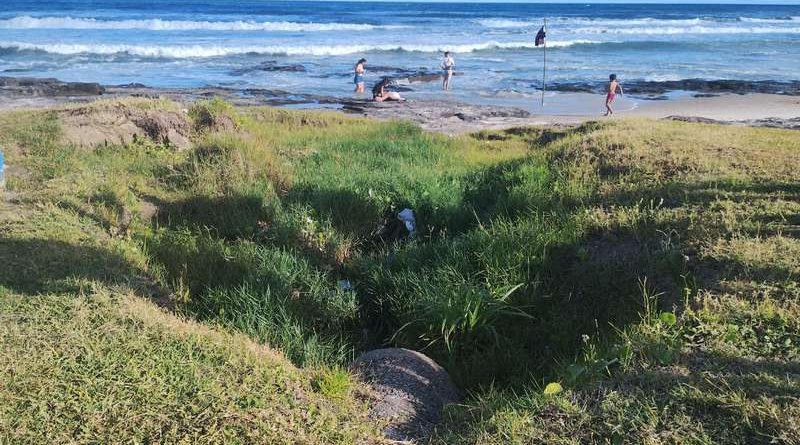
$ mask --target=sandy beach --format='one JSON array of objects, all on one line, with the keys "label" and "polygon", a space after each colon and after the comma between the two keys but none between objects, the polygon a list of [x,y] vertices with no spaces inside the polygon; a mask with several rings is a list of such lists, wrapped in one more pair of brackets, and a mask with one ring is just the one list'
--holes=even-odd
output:
[{"label": "sandy beach", "polygon": [[455,134],[487,128],[502,128],[526,125],[573,125],[592,120],[613,119],[627,117],[636,117],[660,119],[671,117],[694,118],[698,120],[710,120],[743,125],[766,125],[795,128],[800,124],[800,97],[771,94],[726,94],[713,97],[694,97],[690,95],[668,100],[649,100],[633,98],[622,98],[615,116],[605,118],[602,113],[549,113],[548,108],[556,108],[563,103],[597,103],[598,110],[602,109],[603,97],[596,94],[578,93],[560,93],[549,98],[542,113],[529,112],[518,108],[491,106],[478,106],[455,102],[430,100],[397,104],[366,104],[359,111],[366,116],[387,119],[399,117],[417,122],[424,128],[450,134]]}]

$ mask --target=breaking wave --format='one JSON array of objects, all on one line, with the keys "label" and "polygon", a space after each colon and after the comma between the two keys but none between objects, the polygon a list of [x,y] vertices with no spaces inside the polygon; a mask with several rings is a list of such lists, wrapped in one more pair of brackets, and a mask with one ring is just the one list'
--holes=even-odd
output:
[{"label": "breaking wave", "polygon": [[[570,17],[547,18],[550,25],[561,27],[570,25],[585,26],[632,27],[640,26],[657,27],[706,27],[723,26],[738,23],[769,24],[785,25],[800,21],[800,17],[770,18],[753,18],[749,17],[725,18],[660,19],[652,18],[618,19]],[[475,19],[475,23],[487,28],[512,28],[537,27],[542,25],[544,19],[532,20],[498,19]]]},{"label": "breaking wave", "polygon": [[480,19],[475,21],[475,23],[488,28],[518,28],[532,26],[536,26],[537,22],[515,20],[509,19]]},{"label": "breaking wave", "polygon": [[574,32],[585,34],[613,34],[636,35],[663,35],[686,34],[796,34],[800,33],[800,27],[741,27],[737,26],[717,27],[692,26],[688,27],[640,27],[618,28],[593,28],[587,27],[574,29]]},{"label": "breaking wave", "polygon": [[771,18],[760,18],[740,17],[738,21],[749,23],[763,23],[780,24],[784,24],[794,22],[800,22],[800,17]]},{"label": "breaking wave", "polygon": [[[0,42],[0,49],[20,51],[40,51],[55,54],[69,55],[80,54],[96,54],[100,55],[125,54],[142,57],[165,58],[199,58],[216,57],[245,54],[334,56],[379,51],[397,51],[435,53],[447,50],[457,53],[465,53],[496,49],[535,49],[534,42],[489,42],[448,46],[407,44],[364,45],[280,46],[229,46],[207,45],[171,45],[160,46],[113,44],[40,44],[21,42]],[[575,40],[573,41],[557,41],[547,42],[550,48],[560,48],[581,45],[608,43],[586,40]]]},{"label": "breaking wave", "polygon": [[299,32],[340,31],[365,31],[377,29],[400,29],[405,27],[397,25],[380,25],[349,23],[324,23],[276,21],[259,22],[255,21],[193,21],[156,19],[136,20],[101,20],[92,18],[54,17],[43,17],[20,16],[9,19],[0,20],[0,28],[9,29],[91,29],[104,30],[113,29],[126,30],[177,31],[202,30],[219,31],[248,31]]}]

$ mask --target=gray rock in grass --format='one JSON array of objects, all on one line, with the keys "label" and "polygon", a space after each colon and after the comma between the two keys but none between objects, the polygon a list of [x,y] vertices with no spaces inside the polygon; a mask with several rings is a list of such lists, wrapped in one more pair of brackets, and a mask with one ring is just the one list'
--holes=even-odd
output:
[{"label": "gray rock in grass", "polygon": [[371,413],[374,417],[389,422],[383,433],[388,439],[402,441],[423,441],[428,438],[434,426],[441,420],[443,407],[448,404],[457,403],[461,398],[461,394],[445,370],[430,358],[418,352],[399,348],[389,348],[370,351],[361,355],[353,364],[354,369],[376,394],[376,401],[372,404]]}]

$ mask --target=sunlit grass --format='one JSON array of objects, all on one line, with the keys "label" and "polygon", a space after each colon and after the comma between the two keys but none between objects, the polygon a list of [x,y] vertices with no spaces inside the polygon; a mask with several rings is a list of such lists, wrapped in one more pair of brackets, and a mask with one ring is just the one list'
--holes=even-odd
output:
[{"label": "sunlit grass", "polygon": [[[283,361],[277,367],[305,391],[318,392],[308,404],[289,400],[275,437],[295,430],[303,442],[346,442],[372,426],[353,412],[359,386],[344,369],[360,350],[389,344],[421,350],[439,361],[471,395],[462,406],[451,407],[432,443],[790,443],[800,430],[797,375],[800,311],[797,172],[800,167],[800,135],[792,131],[643,120],[588,123],[575,128],[494,130],[453,138],[425,132],[406,122],[379,122],[326,113],[260,108],[236,109],[218,100],[191,106],[193,147],[183,150],[144,139],[125,146],[77,147],[62,143],[59,116],[51,112],[17,112],[0,115],[0,141],[7,149],[14,202],[0,209],[0,281],[5,308],[50,316],[9,325],[2,338],[17,357],[26,348],[21,329],[48,330],[48,323],[62,323],[55,332],[79,332],[69,345],[49,337],[41,343],[54,351],[96,347],[123,360],[128,350],[151,355],[180,373],[206,372],[215,389],[174,396],[162,379],[147,386],[170,400],[157,407],[142,405],[140,416],[171,409],[174,428],[143,437],[118,419],[137,416],[135,406],[121,414],[101,408],[87,431],[104,433],[109,440],[246,439],[262,429],[260,414],[276,415],[282,391],[249,384],[236,397],[259,391],[253,402],[264,411],[243,421],[233,396],[220,392],[250,368],[223,371],[214,355],[147,349],[139,341],[155,330],[164,342],[193,350],[195,343],[129,319],[130,292],[153,300],[214,328],[253,343],[232,342],[225,355],[266,344],[306,371],[299,371]],[[13,414],[24,413],[8,438],[64,438],[67,423],[80,421],[74,412],[130,396],[112,382],[113,395],[91,390],[56,410],[72,420],[39,425],[40,413],[12,404],[1,419],[11,425]],[[412,208],[418,220],[415,238],[387,243],[377,232],[403,208]],[[47,355],[21,361],[15,373],[47,366],[55,376],[92,381],[91,368],[63,370]],[[218,416],[232,415],[234,426],[195,432],[205,417],[187,408],[211,400]],[[113,347],[88,335],[99,328],[122,333]],[[180,109],[164,101],[130,100],[125,107]],[[296,416],[309,405],[329,421],[298,423]],[[561,393],[543,394],[549,383],[561,385]],[[7,389],[0,397],[14,398],[24,389]],[[113,111],[114,101],[92,106]],[[135,379],[125,385],[146,385]]]}]

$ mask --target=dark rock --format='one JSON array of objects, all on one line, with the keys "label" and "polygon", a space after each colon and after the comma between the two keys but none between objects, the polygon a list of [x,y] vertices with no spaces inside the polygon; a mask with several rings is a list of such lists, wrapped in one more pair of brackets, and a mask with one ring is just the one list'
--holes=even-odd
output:
[{"label": "dark rock", "polygon": [[390,85],[388,89],[391,91],[400,92],[413,92],[414,90],[415,89],[406,86],[396,85]]},{"label": "dark rock", "polygon": [[473,122],[479,120],[479,116],[474,115],[461,112],[457,113],[453,114],[455,115],[452,115],[464,121],[469,122]]},{"label": "dark rock", "polygon": [[231,75],[239,76],[259,71],[264,72],[306,72],[305,66],[301,64],[294,64],[282,65],[277,63],[277,61],[272,60],[263,62],[255,66],[237,69],[231,71]]},{"label": "dark rock", "polygon": [[684,122],[697,123],[728,125],[744,125],[754,127],[762,127],[783,129],[792,130],[800,130],[800,117],[784,119],[782,118],[770,118],[750,120],[732,121],[724,121],[692,116],[670,116],[664,119]]},{"label": "dark rock", "polygon": [[564,92],[596,93],[601,93],[606,86],[604,83],[594,83],[577,82],[573,83],[559,83],[548,85],[548,90]]},{"label": "dark rock", "polygon": [[421,72],[404,78],[410,83],[424,83],[437,81],[442,79],[443,75],[440,73],[429,73]]},{"label": "dark rock", "polygon": [[143,89],[147,88],[147,86],[141,83],[135,82],[131,83],[116,86],[117,88],[136,89]]},{"label": "dark rock", "polygon": [[760,119],[751,121],[747,121],[747,124],[754,126],[773,128],[777,128],[795,130],[800,130],[800,118],[781,119],[779,118],[768,118],[766,119]]},{"label": "dark rock", "polygon": [[382,66],[368,66],[368,71],[376,73],[382,73],[381,77],[391,80],[393,84],[422,83],[437,81],[442,79],[442,73],[437,71],[431,71],[425,68],[414,69],[410,69]]},{"label": "dark rock", "polygon": [[447,372],[430,358],[418,352],[397,348],[388,348],[370,351],[363,354],[354,362],[353,368],[374,391],[377,399],[371,406],[371,416],[389,422],[384,431],[385,436],[391,440],[410,441],[424,441],[430,434],[433,428],[441,419],[443,406],[458,402],[461,398],[460,392],[452,382]]},{"label": "dark rock", "polygon": [[702,117],[692,116],[669,116],[664,119],[683,122],[693,123],[714,124],[723,124],[721,125],[729,124],[729,122],[712,119]]},{"label": "dark rock", "polygon": [[60,96],[91,96],[100,95],[105,92],[105,88],[97,83],[73,82],[65,82],[50,78],[28,78],[0,77],[0,88],[14,94],[18,94],[30,96],[43,96],[47,97]]},{"label": "dark rock", "polygon": [[505,117],[522,118],[526,118],[531,117],[531,113],[528,111],[520,108],[512,107],[504,107],[500,108],[492,108],[485,114],[492,117]]},{"label": "dark rock", "polygon": [[[718,94],[725,93],[738,94],[759,93],[789,95],[795,96],[800,94],[800,81],[790,81],[786,82],[776,81],[713,80],[695,79],[684,79],[675,81],[635,81],[623,82],[626,93],[633,95],[642,95],[659,96],[671,91],[689,91],[701,94]],[[560,83],[549,85],[548,89],[555,91],[570,92],[604,93],[608,82],[571,82],[569,83]]]},{"label": "dark rock", "polygon": [[397,67],[378,65],[373,65],[367,64],[367,68],[370,72],[393,73],[410,73],[414,71],[407,68]]}]

